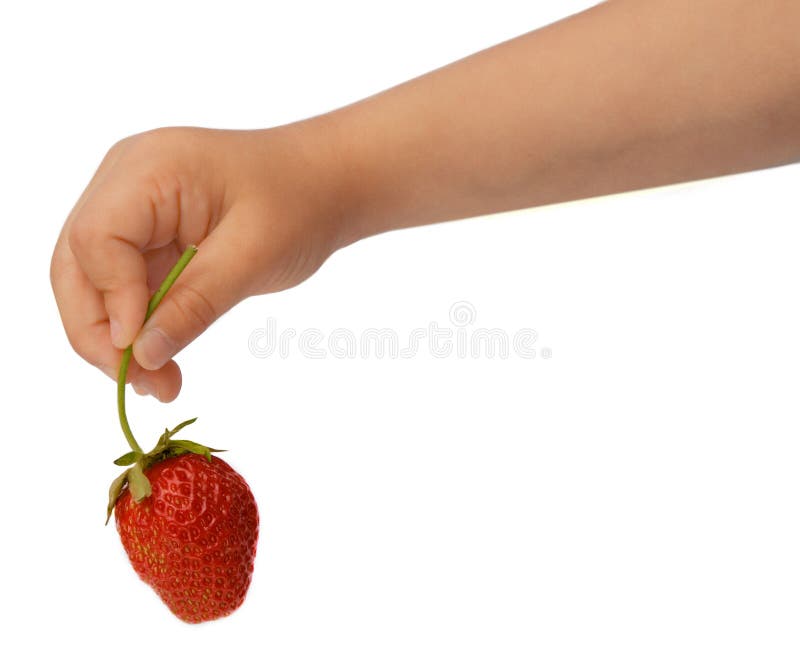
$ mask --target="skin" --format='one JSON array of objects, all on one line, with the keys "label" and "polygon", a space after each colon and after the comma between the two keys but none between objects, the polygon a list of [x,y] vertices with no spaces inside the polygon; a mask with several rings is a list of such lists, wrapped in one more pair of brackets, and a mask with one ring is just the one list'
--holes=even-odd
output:
[{"label": "skin", "polygon": [[[800,3],[787,0],[616,0],[491,48],[334,112],[285,126],[248,132],[169,127],[129,137],[112,147],[65,222],[52,257],[51,280],[65,330],[76,352],[114,378],[123,348],[133,341],[135,357],[128,375],[136,390],[170,402],[180,390],[180,370],[172,358],[217,318],[246,297],[290,288],[312,275],[333,252],[356,241],[384,231],[780,165],[800,160]],[[200,251],[143,329],[147,299],[187,245],[200,244]]]}]

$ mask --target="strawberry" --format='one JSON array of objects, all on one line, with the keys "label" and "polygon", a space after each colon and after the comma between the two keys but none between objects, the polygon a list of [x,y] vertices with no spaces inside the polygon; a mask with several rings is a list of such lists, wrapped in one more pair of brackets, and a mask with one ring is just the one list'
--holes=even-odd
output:
[{"label": "strawberry", "polygon": [[[243,603],[252,577],[259,526],[258,510],[252,492],[243,478],[225,462],[212,454],[218,451],[185,439],[172,439],[177,432],[196,421],[191,419],[162,434],[154,449],[145,454],[133,436],[125,410],[125,386],[132,350],[130,345],[122,354],[117,384],[117,401],[120,424],[131,450],[116,460],[115,464],[129,467],[111,484],[106,522],[114,512],[121,541],[137,574],[154,589],[171,611],[184,622],[197,623],[212,620],[228,615]],[[145,320],[149,318],[175,280],[198,250],[190,245],[149,302]]]},{"label": "strawberry", "polygon": [[123,545],[135,570],[142,579],[151,586],[175,615],[186,622],[196,623],[215,619],[229,614],[242,604],[251,580],[258,533],[258,513],[254,498],[245,480],[220,458],[187,453],[159,461],[145,472],[151,484],[151,495],[136,503],[128,487],[117,501],[115,511],[116,525]]}]

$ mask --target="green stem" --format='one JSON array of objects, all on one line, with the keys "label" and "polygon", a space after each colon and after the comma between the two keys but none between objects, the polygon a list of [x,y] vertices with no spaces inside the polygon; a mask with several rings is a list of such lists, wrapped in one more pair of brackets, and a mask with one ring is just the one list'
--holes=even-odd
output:
[{"label": "green stem", "polygon": [[[127,418],[125,406],[125,393],[127,373],[132,355],[132,344],[124,350],[121,360],[117,382],[117,405],[120,424],[124,435],[131,449],[140,454],[144,453],[132,434]],[[145,317],[145,322],[149,319],[173,284],[197,251],[197,246],[190,244],[149,301]]]}]

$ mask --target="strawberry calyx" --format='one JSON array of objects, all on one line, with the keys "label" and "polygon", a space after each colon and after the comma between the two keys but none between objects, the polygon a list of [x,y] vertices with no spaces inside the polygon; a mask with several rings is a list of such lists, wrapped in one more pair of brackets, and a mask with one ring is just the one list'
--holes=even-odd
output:
[{"label": "strawberry calyx", "polygon": [[106,525],[118,500],[127,487],[136,504],[151,495],[152,491],[150,483],[145,473],[149,468],[158,462],[173,457],[188,453],[193,453],[203,456],[211,463],[213,453],[225,451],[221,449],[215,449],[186,439],[173,439],[173,436],[185,427],[194,423],[198,417],[194,417],[179,424],[171,430],[166,428],[153,449],[147,453],[134,450],[124,454],[115,460],[113,464],[129,467],[114,480],[110,486]]}]

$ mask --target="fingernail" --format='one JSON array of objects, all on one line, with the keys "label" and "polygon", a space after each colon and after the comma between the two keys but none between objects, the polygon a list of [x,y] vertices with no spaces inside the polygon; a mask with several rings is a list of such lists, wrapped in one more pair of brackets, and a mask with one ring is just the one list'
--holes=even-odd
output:
[{"label": "fingernail", "polygon": [[122,330],[121,324],[115,319],[110,319],[110,333],[111,341],[114,346],[119,349],[123,349],[128,346],[125,346],[120,343]]},{"label": "fingernail", "polygon": [[146,330],[136,342],[137,361],[145,368],[149,370],[155,370],[163,366],[175,353],[175,344],[164,332],[157,328],[151,328]]}]

